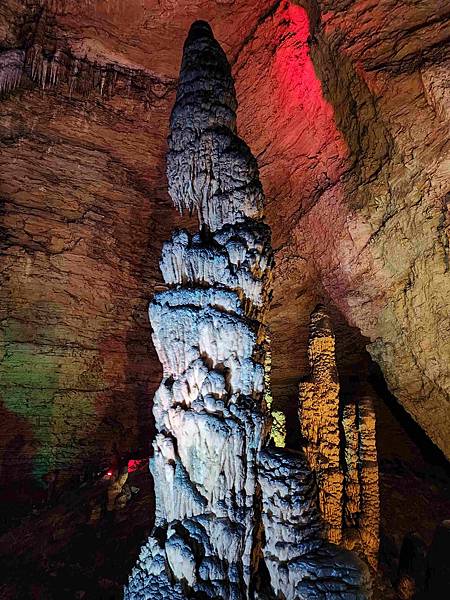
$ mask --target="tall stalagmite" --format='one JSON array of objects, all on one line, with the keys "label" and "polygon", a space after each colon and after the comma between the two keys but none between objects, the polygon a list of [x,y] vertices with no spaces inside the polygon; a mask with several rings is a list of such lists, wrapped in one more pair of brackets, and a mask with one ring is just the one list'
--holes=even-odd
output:
[{"label": "tall stalagmite", "polygon": [[266,336],[264,319],[269,300],[272,256],[269,229],[262,221],[263,197],[256,162],[246,144],[236,134],[236,99],[228,61],[206,22],[195,22],[185,44],[176,102],[171,117],[168,163],[169,192],[177,208],[197,212],[201,227],[196,235],[177,230],[163,248],[161,270],[170,290],[156,294],[149,307],[154,344],[163,366],[163,380],[155,396],[153,409],[157,431],[151,465],[156,497],[156,519],[154,531],[143,549],[125,592],[125,599],[145,599],[218,598],[236,600],[247,598],[344,598],[364,598],[365,571],[354,557],[324,542],[316,501],[316,489],[304,456],[268,447],[271,420],[264,402],[264,371]]},{"label": "tall stalagmite", "polygon": [[343,476],[340,466],[339,398],[339,385],[335,359],[335,340],[330,319],[324,307],[319,305],[311,315],[308,354],[311,370],[311,379],[300,384],[299,418],[302,436],[305,441],[305,453],[311,468],[315,471],[318,485],[320,508],[327,526],[327,536],[333,543],[340,543],[342,539]]},{"label": "tall stalagmite", "polygon": [[326,536],[332,542],[342,544],[364,556],[371,566],[376,567],[379,541],[379,511],[378,470],[375,434],[375,415],[369,386],[354,390],[354,398],[344,403],[340,397],[340,388],[335,355],[335,337],[330,317],[325,307],[319,304],[311,314],[308,356],[311,369],[310,377],[299,385],[299,418],[304,450],[310,467],[315,473],[318,489],[320,509],[326,525]]}]

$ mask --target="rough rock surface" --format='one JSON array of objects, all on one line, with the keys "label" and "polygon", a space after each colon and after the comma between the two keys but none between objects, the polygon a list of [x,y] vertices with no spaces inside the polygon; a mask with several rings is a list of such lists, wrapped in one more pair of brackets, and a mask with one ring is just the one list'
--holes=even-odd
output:
[{"label": "rough rock surface", "polygon": [[341,462],[340,416],[339,384],[335,358],[335,342],[330,320],[325,308],[319,305],[311,315],[308,354],[311,370],[310,380],[301,382],[299,388],[299,411],[300,431],[307,459],[311,469],[315,472],[319,491],[319,499],[321,512],[327,525],[327,536],[333,543],[340,543],[342,539],[343,509],[344,504],[343,489],[344,477]]},{"label": "rough rock surface", "polygon": [[308,334],[305,317],[319,303],[334,304],[341,316],[343,347],[338,359],[341,377],[351,376],[355,340],[347,326],[357,327],[368,343],[368,349],[381,368],[390,390],[445,454],[450,457],[448,306],[448,217],[446,197],[448,190],[448,83],[446,75],[449,53],[445,40],[448,33],[446,2],[383,0],[379,2],[324,0],[294,3],[280,2],[262,22],[241,50],[234,65],[239,105],[239,127],[258,159],[263,184],[268,200],[266,214],[272,229],[276,260],[273,309],[270,319],[273,338],[273,393],[284,405],[294,403],[298,378],[307,372],[306,349]]},{"label": "rough rock surface", "polygon": [[[267,198],[266,217],[274,233],[276,263],[271,314],[274,404],[295,410],[298,382],[307,372],[308,315],[319,302],[336,306],[337,358],[342,390],[360,368],[362,351],[368,340],[392,392],[448,457],[448,421],[448,269],[445,160],[448,141],[447,28],[445,0],[327,1],[213,0],[129,0],[4,0],[0,5],[0,116],[2,228],[1,271],[1,327],[5,354],[1,364],[2,417],[6,426],[0,431],[2,488],[30,497],[20,486],[51,470],[76,473],[110,459],[114,444],[121,454],[142,449],[149,438],[148,406],[158,380],[159,363],[148,341],[148,328],[144,314],[147,295],[162,281],[157,266],[161,246],[179,217],[169,204],[164,177],[167,121],[173,97],[181,49],[188,26],[195,18],[208,18],[232,61],[239,100],[239,128],[257,158]],[[22,60],[25,68],[19,82],[16,77]],[[136,411],[130,406],[129,397],[138,398]]]},{"label": "rough rock surface", "polygon": [[317,502],[315,481],[304,455],[279,449],[271,449],[260,452],[259,463],[259,481],[261,485],[263,510],[262,515],[265,538],[263,553],[265,563],[270,575],[270,581],[276,598],[307,600],[315,598],[336,599],[352,598],[361,600],[368,597],[371,582],[366,567],[353,554],[334,545],[324,542],[324,533]]},{"label": "rough rock surface", "polygon": [[125,593],[126,599],[184,597],[191,594],[237,599],[247,597],[255,564],[257,520],[257,455],[267,437],[269,425],[263,397],[264,382],[263,325],[271,263],[270,231],[259,218],[263,198],[255,161],[247,147],[236,135],[234,86],[226,57],[206,23],[197,21],[191,28],[185,44],[176,101],[171,116],[167,168],[170,194],[178,209],[196,210],[202,230],[191,238],[186,231],[177,231],[163,248],[161,269],[169,290],[156,295],[149,308],[153,342],[163,367],[164,378],[155,395],[153,412],[157,431],[151,468],[155,484],[156,512],[155,531],[142,551]]},{"label": "rough rock surface", "polygon": [[357,551],[373,568],[377,569],[379,542],[379,495],[374,398],[374,392],[367,386],[363,389],[354,389],[352,398],[347,399],[341,398],[335,354],[335,338],[330,317],[324,306],[318,305],[311,315],[308,354],[311,372],[307,380],[299,384],[299,418],[302,443],[309,466],[315,473],[319,494],[320,510],[326,524],[326,536],[331,541]]},{"label": "rough rock surface", "polygon": [[[270,434],[270,418],[264,399],[265,319],[272,261],[269,229],[261,220],[263,197],[256,164],[247,146],[235,133],[235,90],[228,61],[206,22],[194,22],[185,43],[176,102],[172,111],[167,166],[170,194],[179,210],[196,208],[201,229],[191,240],[186,231],[176,232],[164,248],[161,269],[169,290],[156,294],[149,307],[154,344],[163,368],[163,380],[155,395],[153,410],[157,432],[150,466],[155,486],[156,508],[155,529],[142,550],[125,591],[125,600],[202,597],[238,600],[253,597],[296,599],[367,598],[370,586],[367,568],[352,555],[325,541],[317,504],[314,477],[302,453],[297,456],[282,449],[265,448]],[[257,576],[265,564],[270,580],[261,588]],[[245,285],[251,274],[257,285]]]}]

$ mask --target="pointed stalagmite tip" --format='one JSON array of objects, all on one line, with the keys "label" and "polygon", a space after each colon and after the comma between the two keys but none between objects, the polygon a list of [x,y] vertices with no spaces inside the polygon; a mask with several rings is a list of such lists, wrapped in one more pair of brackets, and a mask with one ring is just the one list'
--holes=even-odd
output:
[{"label": "pointed stalagmite tip", "polygon": [[191,25],[188,36],[186,40],[186,44],[190,43],[200,38],[204,37],[209,38],[213,38],[213,33],[211,27],[206,21],[198,20]]},{"label": "pointed stalagmite tip", "polygon": [[319,303],[315,308],[310,317],[310,337],[334,337],[332,322],[328,312],[325,306]]}]

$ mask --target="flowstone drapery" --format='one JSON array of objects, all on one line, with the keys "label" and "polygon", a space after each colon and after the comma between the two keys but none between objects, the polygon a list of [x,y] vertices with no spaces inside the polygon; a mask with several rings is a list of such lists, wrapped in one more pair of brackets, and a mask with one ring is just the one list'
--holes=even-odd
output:
[{"label": "flowstone drapery", "polygon": [[204,598],[239,600],[247,598],[365,598],[366,572],[354,556],[324,541],[317,505],[314,479],[303,455],[269,447],[270,418],[264,399],[264,368],[267,339],[264,321],[270,295],[271,262],[270,230],[262,221],[263,197],[256,162],[246,144],[236,135],[235,92],[228,62],[207,24],[199,21],[192,26],[185,46],[175,107],[172,112],[167,167],[170,194],[178,210],[196,211],[202,228],[194,235],[177,230],[162,251],[161,270],[169,290],[156,294],[149,307],[154,344],[163,367],[163,380],[154,398],[154,413],[157,432],[150,466],[155,485],[156,517],[154,532],[143,548],[125,591],[126,600]]}]

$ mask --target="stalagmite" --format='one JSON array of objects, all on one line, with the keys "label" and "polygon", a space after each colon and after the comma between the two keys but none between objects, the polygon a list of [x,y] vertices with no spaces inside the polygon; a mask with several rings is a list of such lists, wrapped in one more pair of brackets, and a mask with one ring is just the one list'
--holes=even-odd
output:
[{"label": "stalagmite", "polygon": [[[167,167],[170,195],[179,210],[197,211],[201,229],[195,236],[178,230],[164,246],[160,266],[168,290],[155,295],[149,309],[153,342],[163,367],[163,379],[155,396],[153,409],[157,431],[150,467],[154,479],[156,502],[155,530],[143,548],[125,591],[126,600],[201,598],[239,600],[247,598],[366,598],[367,573],[354,556],[324,541],[313,478],[304,456],[269,446],[271,422],[264,395],[267,336],[264,319],[269,302],[272,259],[269,228],[262,221],[263,197],[256,162],[246,144],[236,134],[234,85],[226,58],[206,22],[195,22],[186,40],[176,101],[171,118]],[[258,573],[265,572],[271,578],[262,585]]]},{"label": "stalagmite", "polygon": [[311,377],[299,385],[299,413],[301,434],[308,463],[315,473],[319,492],[320,509],[326,524],[327,539],[335,543],[340,543],[364,557],[372,567],[376,568],[379,542],[379,505],[378,472],[375,432],[375,416],[370,387],[359,389],[352,400],[343,403],[340,398],[340,389],[335,357],[335,338],[330,318],[324,306],[318,305],[311,315],[308,355],[311,368]]},{"label": "stalagmite", "polygon": [[339,401],[339,385],[335,360],[335,340],[329,317],[324,308],[319,305],[311,315],[310,334],[308,349],[308,356],[311,367],[311,380],[300,383],[300,395],[299,414],[302,437],[305,441],[305,451],[309,464],[316,474],[319,492],[320,509],[327,525],[327,536],[330,541],[340,544],[342,536],[343,474],[340,467]]}]

